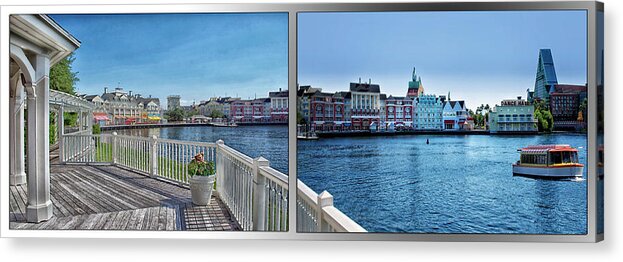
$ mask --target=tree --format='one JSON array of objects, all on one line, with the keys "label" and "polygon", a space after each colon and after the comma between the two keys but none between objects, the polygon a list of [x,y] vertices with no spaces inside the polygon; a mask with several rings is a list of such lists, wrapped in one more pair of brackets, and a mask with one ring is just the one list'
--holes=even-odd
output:
[{"label": "tree", "polygon": [[224,115],[221,111],[217,110],[213,110],[210,114],[210,117],[213,118],[223,118],[224,116]]},{"label": "tree", "polygon": [[[73,70],[72,65],[75,59],[73,53],[61,60],[50,68],[49,79],[50,83],[49,84],[50,89],[59,91],[74,95],[76,94],[75,89],[75,84],[79,81],[78,72]],[[75,126],[77,122],[77,114],[66,112],[64,115],[64,126]],[[55,123],[50,123],[49,130],[50,144],[54,144],[56,141],[56,134],[59,123],[53,122]],[[56,117],[51,111],[50,118],[52,119]]]},{"label": "tree", "polygon": [[579,111],[582,112],[583,115],[587,114],[586,113],[588,101],[587,98],[584,98],[579,107]]},{"label": "tree", "polygon": [[101,128],[98,122],[96,125],[95,123],[92,127],[92,133],[95,134],[101,134]]},{"label": "tree", "polygon": [[72,64],[75,59],[73,53],[68,56],[60,61],[56,64],[50,68],[49,81],[50,79],[50,89],[56,90],[70,94],[75,95],[75,84],[80,80],[77,76],[79,72],[73,71]]},{"label": "tree", "polygon": [[551,132],[553,129],[553,117],[550,111],[546,109],[543,107],[544,103],[540,105],[535,104],[535,109],[534,116],[537,121],[537,127],[539,132]]},{"label": "tree", "polygon": [[175,108],[175,109],[165,112],[164,116],[168,121],[172,121],[174,122],[179,121],[183,121],[183,120],[185,116],[185,112],[180,108]]},{"label": "tree", "polygon": [[297,110],[297,124],[306,124],[306,121],[303,115],[300,111]]}]

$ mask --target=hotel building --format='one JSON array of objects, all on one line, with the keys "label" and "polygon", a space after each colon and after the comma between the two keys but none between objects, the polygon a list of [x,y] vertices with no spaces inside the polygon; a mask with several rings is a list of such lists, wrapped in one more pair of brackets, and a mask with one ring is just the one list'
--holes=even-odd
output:
[{"label": "hotel building", "polygon": [[274,123],[288,123],[288,90],[282,91],[280,88],[278,92],[269,92],[270,106],[270,121]]},{"label": "hotel building", "polygon": [[450,101],[448,95],[448,101],[445,101],[445,97],[442,97],[442,101],[443,112],[442,110],[443,128],[445,130],[465,130],[465,125],[467,121],[468,115],[465,105],[465,101]]},{"label": "hotel building", "polygon": [[402,129],[409,129],[413,127],[413,104],[414,100],[407,97],[394,97],[390,95],[387,99],[385,99],[382,121],[385,123],[385,129],[389,130]]},{"label": "hotel building", "polygon": [[580,130],[586,126],[585,118],[586,112],[580,112],[580,105],[587,97],[587,85],[563,85],[559,84],[554,86],[554,92],[550,94],[549,107],[554,119],[554,130]]},{"label": "hotel building", "polygon": [[431,94],[420,94],[419,96],[414,98],[413,119],[414,124],[412,129],[419,130],[442,130],[443,126],[442,117],[443,103],[441,98]]},{"label": "hotel building", "polygon": [[350,83],[351,105],[351,115],[352,129],[357,130],[369,130],[371,126],[376,126],[377,128],[380,123],[381,106],[380,95],[380,86],[377,84],[372,84],[371,80],[367,83]]}]

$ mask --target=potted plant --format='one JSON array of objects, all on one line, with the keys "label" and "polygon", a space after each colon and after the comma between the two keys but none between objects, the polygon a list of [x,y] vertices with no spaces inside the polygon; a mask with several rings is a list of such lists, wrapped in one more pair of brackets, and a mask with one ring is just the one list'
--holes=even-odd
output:
[{"label": "potted plant", "polygon": [[189,180],[190,184],[191,193],[192,199],[193,204],[198,205],[206,206],[210,203],[213,187],[215,179],[215,166],[213,161],[205,161],[203,153],[198,153],[194,158],[188,165],[188,172],[190,176]]}]

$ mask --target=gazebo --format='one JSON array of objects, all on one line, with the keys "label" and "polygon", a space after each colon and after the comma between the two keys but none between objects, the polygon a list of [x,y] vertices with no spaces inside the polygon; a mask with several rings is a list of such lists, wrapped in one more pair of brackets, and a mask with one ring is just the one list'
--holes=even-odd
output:
[{"label": "gazebo", "polygon": [[[64,58],[80,46],[80,42],[50,18],[46,15],[11,15],[9,19],[10,41],[10,117],[9,121],[10,145],[10,185],[27,184],[28,189],[26,215],[27,221],[32,222],[39,222],[50,219],[52,215],[52,204],[50,198],[49,141],[49,119],[51,96],[58,92],[51,92],[49,86],[49,75],[50,67]],[[62,99],[53,104],[61,112],[69,100]],[[25,141],[24,132],[27,127],[27,149],[24,155]],[[27,121],[24,121],[24,114],[27,109]],[[28,163],[26,175],[26,161]],[[62,113],[58,114],[62,119]]]}]

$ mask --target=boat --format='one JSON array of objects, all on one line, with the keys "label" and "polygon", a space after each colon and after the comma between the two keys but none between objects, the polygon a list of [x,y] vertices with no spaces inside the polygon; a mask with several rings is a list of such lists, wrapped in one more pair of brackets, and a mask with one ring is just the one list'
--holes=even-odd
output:
[{"label": "boat", "polygon": [[307,126],[302,125],[298,124],[300,125],[297,125],[297,139],[304,140],[318,140],[319,138],[314,130],[313,130]]},{"label": "boat", "polygon": [[297,139],[304,140],[318,140],[319,138],[316,134],[315,132],[311,132],[307,131],[309,132],[301,133],[297,134]]},{"label": "boat", "polygon": [[579,163],[578,158],[578,150],[568,145],[534,145],[519,149],[521,159],[512,165],[514,175],[545,178],[569,178],[582,177],[584,165]]}]

